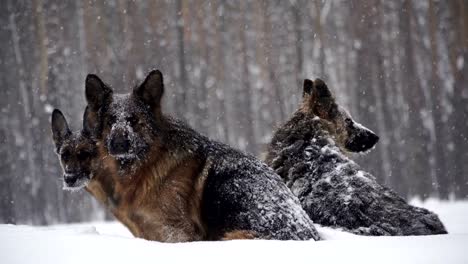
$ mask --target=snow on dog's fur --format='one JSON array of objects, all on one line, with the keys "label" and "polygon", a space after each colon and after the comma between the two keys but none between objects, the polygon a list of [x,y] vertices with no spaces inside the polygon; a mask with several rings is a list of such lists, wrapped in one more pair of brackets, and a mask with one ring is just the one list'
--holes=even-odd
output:
[{"label": "snow on dog's fur", "polygon": [[314,82],[308,80],[304,80],[303,102],[299,110],[294,113],[291,119],[277,130],[269,146],[267,157],[267,162],[284,180],[288,186],[299,199],[303,207],[314,222],[326,226],[342,228],[358,234],[369,235],[419,235],[442,234],[447,233],[437,215],[425,209],[412,206],[390,189],[377,183],[375,178],[364,170],[347,156],[345,152],[365,152],[372,148],[378,141],[378,137],[371,131],[356,123],[343,108],[337,105],[333,96],[324,82],[318,79]]}]

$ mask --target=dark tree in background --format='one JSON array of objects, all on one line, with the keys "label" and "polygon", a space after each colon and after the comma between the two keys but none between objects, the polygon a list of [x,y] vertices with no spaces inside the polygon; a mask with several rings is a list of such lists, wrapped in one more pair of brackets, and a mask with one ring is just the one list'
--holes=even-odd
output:
[{"label": "dark tree in background", "polygon": [[468,2],[463,0],[444,1],[428,0],[416,1],[406,0],[392,1],[376,0],[354,1],[236,1],[170,0],[148,1],[112,0],[106,1],[4,0],[0,8],[0,222],[38,224],[105,219],[106,215],[98,204],[85,191],[72,193],[61,190],[61,170],[53,149],[50,131],[50,114],[54,107],[63,110],[75,130],[80,129],[84,105],[84,80],[87,73],[97,73],[118,92],[127,92],[143,79],[147,71],[156,67],[164,73],[167,86],[165,98],[166,112],[184,119],[201,132],[213,138],[260,156],[276,125],[282,122],[297,108],[301,95],[302,78],[323,78],[356,119],[380,135],[381,141],[371,155],[355,157],[361,165],[405,197],[453,199],[468,198]]}]

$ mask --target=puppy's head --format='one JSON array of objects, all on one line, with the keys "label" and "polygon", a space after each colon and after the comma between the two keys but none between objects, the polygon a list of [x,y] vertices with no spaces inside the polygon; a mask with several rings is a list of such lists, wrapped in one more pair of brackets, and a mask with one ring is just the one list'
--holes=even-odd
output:
[{"label": "puppy's head", "polygon": [[97,146],[95,140],[93,140],[88,130],[87,111],[85,111],[84,124],[83,130],[78,132],[71,132],[64,116],[59,109],[55,109],[52,114],[51,124],[54,143],[55,143],[55,150],[59,158],[63,171],[64,189],[74,190],[84,188],[93,177],[96,170],[99,169],[99,162]]}]

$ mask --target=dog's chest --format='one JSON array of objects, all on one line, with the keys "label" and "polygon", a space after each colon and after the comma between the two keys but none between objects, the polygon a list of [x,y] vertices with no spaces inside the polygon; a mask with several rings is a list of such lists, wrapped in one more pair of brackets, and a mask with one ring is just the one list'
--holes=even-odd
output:
[{"label": "dog's chest", "polygon": [[164,177],[156,177],[155,170],[148,170],[146,174],[138,176],[138,180],[134,179],[131,183],[121,185],[118,189],[119,203],[114,210],[117,217],[124,222],[135,236],[151,240],[170,242],[178,242],[200,240],[204,237],[204,229],[200,219],[200,210],[199,202],[201,199],[201,189],[195,188],[198,171],[197,164],[189,162],[175,169]]}]

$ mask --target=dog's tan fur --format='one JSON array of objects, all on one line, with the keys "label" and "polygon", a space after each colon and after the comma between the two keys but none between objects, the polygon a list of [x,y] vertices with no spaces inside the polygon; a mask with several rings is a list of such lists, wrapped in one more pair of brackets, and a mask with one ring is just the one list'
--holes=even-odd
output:
[{"label": "dog's tan fur", "polygon": [[251,239],[255,239],[256,236],[255,235],[253,232],[244,230],[238,230],[234,231],[226,233],[222,239],[223,240],[227,241],[228,240],[242,240]]},{"label": "dog's tan fur", "polygon": [[151,240],[174,242],[200,240],[206,236],[204,227],[201,220],[200,207],[205,175],[203,168],[205,164],[194,157],[182,153],[176,156],[170,155],[168,151],[155,147],[149,155],[147,165],[138,169],[133,175],[122,177],[117,173],[115,161],[111,159],[104,159],[107,167],[111,173],[114,185],[114,197],[117,202],[113,211],[116,217],[126,225],[135,236]]}]

